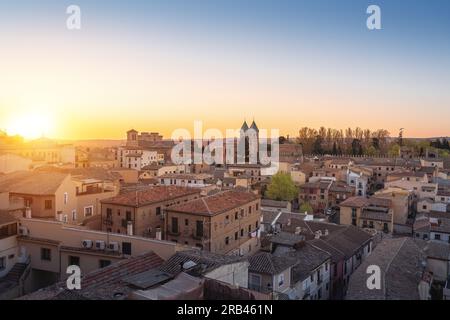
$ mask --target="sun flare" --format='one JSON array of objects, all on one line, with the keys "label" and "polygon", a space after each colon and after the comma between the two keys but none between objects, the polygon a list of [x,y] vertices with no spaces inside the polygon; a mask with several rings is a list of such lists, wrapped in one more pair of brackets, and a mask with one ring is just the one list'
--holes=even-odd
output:
[{"label": "sun flare", "polygon": [[41,114],[26,114],[13,119],[7,127],[7,132],[12,135],[19,135],[27,139],[36,139],[45,136],[49,134],[53,126],[53,122],[50,116]]}]

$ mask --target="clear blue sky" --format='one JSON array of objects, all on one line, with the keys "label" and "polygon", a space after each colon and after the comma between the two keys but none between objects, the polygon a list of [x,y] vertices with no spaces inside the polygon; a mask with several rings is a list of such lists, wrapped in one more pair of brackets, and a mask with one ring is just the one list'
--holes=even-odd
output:
[{"label": "clear blue sky", "polygon": [[[31,108],[41,108],[66,125],[54,128],[53,134],[62,137],[122,137],[124,129],[132,126],[142,130],[158,130],[168,137],[173,129],[180,127],[191,128],[193,119],[204,120],[207,127],[234,128],[245,118],[255,117],[261,127],[280,128],[282,133],[295,134],[300,126],[312,126],[385,128],[395,134],[400,127],[405,127],[407,136],[450,135],[450,0],[383,1],[345,0],[340,1],[236,0],[93,1],[89,0],[56,1],[0,1],[0,37],[3,43],[0,52],[0,86],[0,120],[0,128],[8,126],[8,121]],[[69,33],[65,28],[65,8],[71,4],[80,5],[82,12],[82,31]],[[366,7],[371,4],[380,5],[382,15],[382,31],[369,31],[366,27]],[[95,120],[102,116],[101,131]]]}]

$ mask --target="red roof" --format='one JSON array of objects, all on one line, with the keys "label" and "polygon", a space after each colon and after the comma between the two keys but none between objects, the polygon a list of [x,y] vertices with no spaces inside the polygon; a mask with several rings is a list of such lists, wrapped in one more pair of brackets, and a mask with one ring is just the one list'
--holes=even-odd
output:
[{"label": "red roof", "polygon": [[259,198],[260,197],[250,192],[239,192],[230,190],[228,191],[221,192],[210,196],[187,202],[186,203],[170,207],[168,210],[177,212],[188,213],[203,215],[214,215],[239,207],[244,205]]},{"label": "red roof", "polygon": [[183,187],[179,186],[156,186],[143,190],[129,192],[122,194],[116,196],[111,198],[102,200],[101,203],[114,204],[128,206],[139,207],[151,204],[165,201],[181,197],[198,193],[199,195],[200,190],[196,188]]}]

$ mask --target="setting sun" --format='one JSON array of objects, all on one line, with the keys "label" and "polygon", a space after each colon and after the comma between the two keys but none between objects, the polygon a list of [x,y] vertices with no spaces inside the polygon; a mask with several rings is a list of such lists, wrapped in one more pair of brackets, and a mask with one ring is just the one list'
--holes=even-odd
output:
[{"label": "setting sun", "polygon": [[27,114],[13,119],[7,127],[8,134],[14,135],[18,135],[22,136],[27,139],[34,139],[39,138],[43,136],[48,135],[52,128],[53,122],[50,116],[41,114]]}]

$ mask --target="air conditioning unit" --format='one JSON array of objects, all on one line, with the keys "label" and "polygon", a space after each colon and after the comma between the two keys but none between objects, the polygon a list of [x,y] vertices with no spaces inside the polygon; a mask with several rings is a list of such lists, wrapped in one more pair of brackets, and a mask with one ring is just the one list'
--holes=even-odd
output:
[{"label": "air conditioning unit", "polygon": [[119,251],[119,243],[117,242],[110,242],[108,245],[108,249],[112,251]]},{"label": "air conditioning unit", "polygon": [[82,247],[85,248],[92,248],[93,244],[92,240],[83,240],[82,243]]},{"label": "air conditioning unit", "polygon": [[19,234],[22,236],[28,236],[29,232],[27,227],[23,226],[20,226],[19,229]]},{"label": "air conditioning unit", "polygon": [[105,241],[101,240],[96,240],[95,243],[95,248],[98,250],[104,250],[106,246],[105,243]]}]

